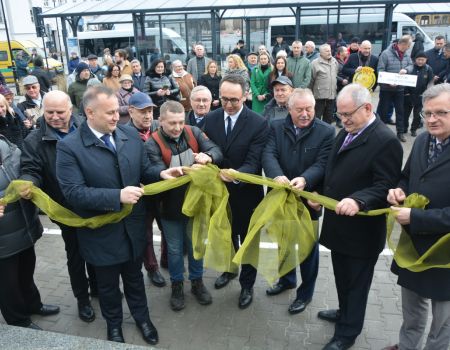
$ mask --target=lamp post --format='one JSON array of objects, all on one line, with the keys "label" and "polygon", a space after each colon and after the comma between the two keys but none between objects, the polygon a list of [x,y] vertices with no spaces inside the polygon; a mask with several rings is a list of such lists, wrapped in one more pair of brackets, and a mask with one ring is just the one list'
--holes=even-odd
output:
[{"label": "lamp post", "polygon": [[8,27],[6,15],[4,7],[3,0],[0,0],[4,22],[7,39],[8,44],[9,54],[11,58],[12,66],[11,66],[13,74],[13,77],[16,89],[16,93],[19,94],[20,92],[16,71],[15,62],[13,54],[10,40]]}]

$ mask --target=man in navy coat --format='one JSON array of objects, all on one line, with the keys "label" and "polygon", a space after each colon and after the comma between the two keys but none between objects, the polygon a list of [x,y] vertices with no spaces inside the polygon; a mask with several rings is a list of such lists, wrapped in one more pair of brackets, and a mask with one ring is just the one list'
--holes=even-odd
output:
[{"label": "man in navy coat", "polygon": [[[151,166],[145,153],[143,144],[135,130],[125,126],[117,126],[119,104],[113,91],[103,86],[97,86],[84,93],[83,102],[87,119],[80,127],[57,144],[57,177],[64,195],[72,210],[83,218],[120,211],[124,204],[134,204],[132,212],[118,223],[108,224],[96,229],[91,229],[84,227],[78,229],[78,238],[81,253],[85,260],[95,267],[101,311],[107,323],[108,341],[124,342],[121,326],[123,317],[119,280],[121,276],[124,286],[124,293],[131,313],[146,342],[156,344],[158,340],[158,332],[150,320],[141,268],[144,249],[146,242],[145,231],[145,209],[143,201],[138,200],[144,194],[140,185],[160,180],[151,175]],[[168,174],[161,174],[165,179]]]},{"label": "man in navy coat", "polygon": [[[239,76],[229,76],[222,79],[220,87],[220,96],[223,107],[208,114],[205,120],[204,131],[211,140],[221,148],[223,159],[220,165],[222,169],[229,168],[242,172],[253,174],[261,174],[261,155],[268,136],[268,123],[264,118],[247,108],[244,104],[246,97],[246,84],[243,78]],[[239,242],[244,242],[252,213],[262,199],[264,195],[262,186],[240,183],[221,173],[222,180],[226,182],[230,196],[229,200],[232,216],[232,239],[235,250],[239,249]],[[253,288],[257,271],[253,266],[245,264],[242,268],[239,280],[242,288],[238,304],[241,309],[247,308],[251,304],[253,296]],[[236,274],[225,272],[216,281],[214,286],[218,289],[224,287]]]},{"label": "man in navy coat", "polygon": [[[450,198],[449,183],[450,159],[450,84],[446,83],[434,86],[425,91],[423,95],[423,110],[422,114],[428,131],[419,135],[414,144],[397,188],[389,190],[388,201],[394,205],[401,204],[410,193],[419,193],[427,197],[430,201],[425,210],[393,207],[398,213],[396,219],[406,230],[418,254],[422,255],[450,231]],[[429,314],[429,299],[431,299],[432,315],[432,321],[425,347],[427,349],[448,349],[450,344],[450,268],[432,268],[417,273],[404,268],[400,268],[393,260],[392,271],[398,275],[398,283],[401,287],[402,296],[403,323],[400,330],[399,345],[390,347],[385,349],[417,349],[422,347],[422,342]],[[450,262],[450,252],[447,256]]]}]

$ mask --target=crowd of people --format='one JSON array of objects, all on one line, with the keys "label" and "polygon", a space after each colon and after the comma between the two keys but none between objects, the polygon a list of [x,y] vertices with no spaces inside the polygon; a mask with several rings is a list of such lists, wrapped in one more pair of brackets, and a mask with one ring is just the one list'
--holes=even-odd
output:
[{"label": "crowd of people", "polygon": [[[356,216],[357,212],[390,207],[397,211],[396,220],[404,227],[419,255],[425,252],[450,231],[450,198],[447,173],[450,165],[450,47],[440,35],[435,40],[435,48],[429,51],[415,50],[413,59],[408,55],[412,37],[405,36],[390,45],[379,57],[371,54],[371,43],[354,38],[348,48],[342,40],[335,49],[324,43],[316,51],[314,42],[294,41],[290,46],[279,36],[271,54],[263,45],[255,52],[247,52],[243,40],[227,58],[227,68],[221,73],[217,62],[208,58],[201,43],[194,47],[195,55],[185,65],[179,60],[169,63],[156,57],[145,74],[138,59],[128,60],[127,51],[105,52],[106,72],[97,64],[98,56],[90,55],[85,62],[73,54],[69,66],[72,77],[67,93],[48,87],[38,69],[22,78],[26,99],[16,106],[13,92],[5,85],[0,86],[0,164],[0,199],[12,179],[29,180],[58,203],[84,218],[120,211],[126,204],[134,204],[131,213],[121,220],[95,229],[70,227],[58,222],[66,248],[68,272],[80,319],[91,323],[96,316],[90,300],[97,297],[107,326],[107,340],[124,343],[122,301],[123,296],[146,343],[156,344],[160,337],[151,319],[141,270],[143,265],[153,286],[162,287],[168,283],[159,268],[153,244],[153,221],[157,222],[162,237],[160,266],[168,269],[171,287],[170,306],[175,312],[185,308],[185,271],[193,294],[200,305],[212,304],[214,298],[203,282],[204,262],[194,258],[188,218],[181,212],[187,185],[144,199],[141,185],[182,176],[186,167],[216,164],[221,168],[220,178],[228,188],[233,247],[237,251],[245,240],[251,216],[265,194],[262,186],[235,181],[230,170],[270,177],[297,190],[314,191],[339,201],[334,212],[317,203],[304,200],[319,238],[319,217],[323,215],[320,237],[300,267],[301,283],[288,310],[290,314],[302,313],[313,299],[319,264],[318,243],[330,249],[338,298],[337,308],[318,312],[319,318],[335,323],[335,332],[324,350],[350,349],[363,328],[368,295],[379,254],[386,245],[386,219],[382,216]],[[36,207],[32,206],[30,188],[23,187],[20,201],[0,207],[0,309],[7,324],[40,329],[31,319],[32,314],[51,315],[59,312],[58,306],[43,304],[33,278],[36,260],[33,243],[43,234]],[[431,298],[433,318],[425,349],[442,350],[450,345],[450,270],[434,268],[414,273],[392,262],[392,267],[402,291],[403,322],[398,343],[388,349],[420,349],[428,316],[428,302]],[[369,89],[351,81],[366,66],[378,71],[417,75],[417,87],[380,84],[380,101],[375,109]],[[241,289],[237,306],[244,310],[252,304],[257,267],[244,263],[238,271],[225,271],[217,277],[213,287],[221,289],[238,276]],[[298,287],[295,268],[266,290],[268,297]],[[398,207],[415,191],[431,200],[425,210]],[[416,140],[402,172],[403,145],[408,128]],[[385,124],[396,124],[395,133]],[[119,278],[123,280],[123,294],[119,287]],[[413,110],[413,120],[410,128],[409,115]],[[183,268],[186,253],[188,266]]]}]

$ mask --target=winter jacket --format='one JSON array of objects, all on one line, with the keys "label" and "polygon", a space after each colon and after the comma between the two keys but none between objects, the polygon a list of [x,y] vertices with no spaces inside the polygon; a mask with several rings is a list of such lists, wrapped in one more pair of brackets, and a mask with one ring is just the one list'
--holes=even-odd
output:
[{"label": "winter jacket", "polygon": [[[154,73],[150,73],[146,78],[144,86],[144,93],[146,93],[151,97],[153,102],[159,107],[167,100],[179,100],[179,88],[175,81],[170,77],[166,75],[161,75]],[[170,95],[166,95],[162,96],[157,95],[157,91],[167,86],[170,91]]]},{"label": "winter jacket", "polygon": [[275,120],[284,119],[285,119],[289,112],[287,108],[287,106],[279,106],[276,101],[273,97],[265,106],[262,114],[264,118],[268,120],[270,126]]},{"label": "winter jacket", "polygon": [[[196,56],[192,57],[188,62],[186,71],[191,74],[196,84],[201,75],[205,74],[204,73],[203,71],[201,72],[198,71],[197,60],[198,60]],[[206,56],[201,59],[204,59],[204,66],[206,70],[206,68],[211,59],[210,59]]]},{"label": "winter jacket", "polygon": [[22,151],[23,146],[23,142],[24,138],[28,135],[29,131],[24,125],[23,120],[19,116],[6,112],[6,116],[0,116],[0,134],[4,136],[7,140],[14,144]]},{"label": "winter jacket", "polygon": [[428,87],[434,76],[432,68],[427,64],[421,67],[414,65],[412,70],[409,74],[413,75],[417,75],[417,82],[416,87],[405,87],[405,95],[411,94],[415,96],[415,98],[421,99],[423,93]]},{"label": "winter jacket", "polygon": [[353,82],[353,77],[357,68],[361,66],[363,67],[365,66],[373,68],[376,76],[377,76],[378,59],[375,55],[371,55],[364,61],[361,57],[360,53],[354,53],[349,56],[342,69],[342,74],[349,77],[349,82]]},{"label": "winter jacket", "polygon": [[40,105],[37,105],[26,93],[25,98],[25,100],[17,105],[18,108],[22,111],[24,115],[32,121],[33,125],[36,125],[38,119],[43,115],[42,100],[44,96],[44,94],[41,90],[41,101]]},{"label": "winter jacket", "polygon": [[[29,200],[21,200],[8,204],[5,209],[4,215],[0,220],[0,259],[6,258],[14,255],[33,246],[36,241],[42,236],[43,229],[38,216],[38,210]],[[18,178],[20,170],[20,151],[17,146],[8,141],[3,135],[0,135],[0,198],[4,196],[4,192],[11,181]]]},{"label": "winter jacket", "polygon": [[177,84],[180,90],[179,97],[180,95],[180,102],[183,106],[185,110],[185,112],[189,112],[192,108],[191,106],[190,99],[191,92],[194,87],[194,83],[192,75],[186,72],[183,76],[179,76],[174,72],[173,72],[171,77]]},{"label": "winter jacket", "polygon": [[[412,70],[412,61],[409,55],[405,52],[402,60],[398,54],[393,45],[393,44],[381,53],[378,63],[378,72],[384,72],[399,73],[401,69],[405,69],[409,71]],[[388,84],[379,84],[382,91],[404,91],[404,86],[399,85],[397,86],[391,86]]]},{"label": "winter jacket", "polygon": [[[433,69],[433,73],[437,76],[438,76],[445,70],[446,66],[446,59],[444,54],[443,49],[436,50],[434,47],[433,49],[427,50],[425,53],[427,57],[427,64]],[[443,82],[440,80],[438,80],[438,82]]]},{"label": "winter jacket", "polygon": [[116,94],[119,104],[119,112],[120,118],[119,123],[124,124],[128,122],[130,118],[130,115],[128,110],[129,102],[130,99],[132,95],[140,91],[134,87],[132,88],[131,92],[126,90],[125,90],[121,87],[117,93]]},{"label": "winter jacket", "polygon": [[326,60],[319,56],[319,57],[311,63],[311,75],[310,88],[313,92],[315,99],[336,99],[337,80],[338,68],[338,64],[335,58],[331,57],[331,60]]},{"label": "winter jacket", "polygon": [[76,75],[76,80],[69,86],[68,90],[68,94],[70,97],[71,101],[73,105],[73,111],[75,115],[77,115],[82,101],[82,98],[87,88],[87,83],[91,78],[95,77],[91,71],[90,77],[88,79],[82,80],[80,78],[79,74]]},{"label": "winter jacket", "polygon": [[311,66],[309,60],[304,56],[302,55],[298,57],[288,57],[287,62],[287,69],[292,75],[292,82],[295,88],[306,88],[309,86],[311,78]]},{"label": "winter jacket", "polygon": [[74,72],[80,62],[80,58],[78,57],[74,58],[70,58],[68,65],[68,73],[70,74]]},{"label": "winter jacket", "polygon": [[313,51],[313,52],[309,54],[307,53],[306,52],[305,56],[309,61],[310,62],[311,62],[320,56],[318,52],[317,51]]},{"label": "winter jacket", "polygon": [[273,47],[272,52],[272,56],[275,61],[276,57],[276,56],[279,51],[283,50],[289,55],[291,51],[289,45],[283,41],[281,44],[276,43]]}]

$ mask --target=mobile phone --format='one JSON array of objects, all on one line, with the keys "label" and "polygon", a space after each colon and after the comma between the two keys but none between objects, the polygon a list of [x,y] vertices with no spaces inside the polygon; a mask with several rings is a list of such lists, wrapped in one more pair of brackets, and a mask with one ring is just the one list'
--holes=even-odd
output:
[{"label": "mobile phone", "polygon": [[163,85],[162,89],[165,90],[166,90],[170,87],[167,85]]}]

